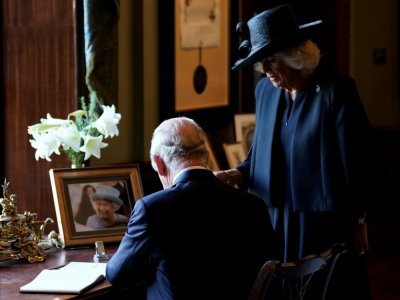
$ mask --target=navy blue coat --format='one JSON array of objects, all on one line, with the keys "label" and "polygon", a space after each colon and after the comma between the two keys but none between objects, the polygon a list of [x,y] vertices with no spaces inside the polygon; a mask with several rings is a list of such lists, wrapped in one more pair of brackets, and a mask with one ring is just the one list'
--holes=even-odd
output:
[{"label": "navy blue coat", "polygon": [[108,262],[106,276],[110,283],[118,287],[131,286],[140,281],[146,281],[148,299],[247,299],[251,287],[262,264],[271,257],[273,237],[272,229],[265,203],[260,199],[243,191],[229,187],[217,179],[210,170],[192,169],[182,173],[172,187],[147,196],[136,202],[126,233],[117,251]]},{"label": "navy blue coat", "polygon": [[[373,156],[373,145],[370,125],[358,94],[355,83],[350,77],[335,75],[328,77],[319,76],[309,89],[303,104],[295,131],[293,145],[291,151],[291,171],[292,202],[294,211],[316,211],[320,212],[337,211],[346,211],[352,214],[356,214],[368,209],[373,194],[370,189],[375,185],[374,179]],[[283,90],[279,88],[275,88],[267,78],[262,78],[256,88],[256,123],[253,145],[245,162],[237,168],[247,177],[250,192],[262,198],[269,207],[279,207],[283,202],[273,188],[277,186],[275,181],[273,145],[278,106]]]}]

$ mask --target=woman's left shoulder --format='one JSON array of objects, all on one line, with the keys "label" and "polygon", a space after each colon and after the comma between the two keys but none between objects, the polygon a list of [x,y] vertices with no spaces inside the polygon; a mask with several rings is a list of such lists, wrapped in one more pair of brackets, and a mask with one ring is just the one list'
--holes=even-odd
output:
[{"label": "woman's left shoulder", "polygon": [[328,87],[335,88],[333,89],[350,88],[355,88],[356,86],[355,80],[349,75],[344,73],[340,73],[336,71],[329,69],[331,70],[325,70],[325,72],[321,72],[317,73],[317,82],[323,86]]},{"label": "woman's left shoulder", "polygon": [[316,81],[320,84],[324,86],[338,87],[351,85],[355,86],[355,82],[353,78],[349,74],[342,72],[338,71],[334,64],[327,59],[321,59],[320,63],[316,69],[314,74]]},{"label": "woman's left shoulder", "polygon": [[355,87],[355,80],[349,75],[348,74],[336,73],[336,74],[333,80],[338,86],[343,86],[347,87],[351,86]]}]

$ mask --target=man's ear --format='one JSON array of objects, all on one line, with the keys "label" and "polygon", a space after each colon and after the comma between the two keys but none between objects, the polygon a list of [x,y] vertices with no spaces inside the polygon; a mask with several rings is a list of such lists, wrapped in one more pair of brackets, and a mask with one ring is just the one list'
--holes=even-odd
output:
[{"label": "man's ear", "polygon": [[160,176],[166,176],[167,174],[167,168],[163,160],[162,160],[160,156],[156,155],[154,155],[153,158],[153,160],[156,166],[156,169]]}]

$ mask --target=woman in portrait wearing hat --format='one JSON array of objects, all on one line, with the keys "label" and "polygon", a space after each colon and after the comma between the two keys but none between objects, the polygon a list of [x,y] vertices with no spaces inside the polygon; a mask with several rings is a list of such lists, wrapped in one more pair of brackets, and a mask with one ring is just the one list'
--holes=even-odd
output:
[{"label": "woman in portrait wearing hat", "polygon": [[242,43],[238,53],[242,56],[231,69],[238,70],[258,63],[264,76],[258,82],[255,90],[256,104],[255,108],[256,120],[253,143],[246,160],[234,169],[214,173],[218,178],[230,184],[245,184],[250,192],[264,199],[268,206],[273,225],[279,239],[278,258],[283,261],[292,261],[307,255],[322,252],[338,242],[346,243],[348,250],[336,267],[333,280],[338,288],[333,291],[336,295],[328,299],[369,299],[369,290],[365,254],[368,249],[366,214],[374,194],[371,189],[374,185],[373,174],[372,132],[354,81],[348,76],[340,75],[327,68],[318,46],[309,38],[311,30],[317,28],[321,20],[299,26],[291,6],[281,5],[258,14],[247,22],[250,38]]},{"label": "woman in portrait wearing hat", "polygon": [[126,226],[129,220],[128,217],[121,214],[116,213],[120,208],[123,204],[123,202],[120,198],[120,191],[110,186],[105,185],[97,187],[95,193],[91,194],[91,199],[95,202],[95,206],[96,214],[89,216],[86,225],[87,226],[94,229],[104,229],[108,228]]}]

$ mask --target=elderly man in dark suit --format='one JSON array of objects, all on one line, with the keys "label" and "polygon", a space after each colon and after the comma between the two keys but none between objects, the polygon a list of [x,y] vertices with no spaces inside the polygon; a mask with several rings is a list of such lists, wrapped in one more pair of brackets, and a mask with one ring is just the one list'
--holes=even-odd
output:
[{"label": "elderly man in dark suit", "polygon": [[216,178],[212,172],[206,168],[209,154],[206,149],[204,132],[193,120],[183,117],[166,120],[155,129],[152,140],[150,155],[153,168],[157,171],[164,188],[163,190],[147,196],[136,202],[126,233],[116,253],[107,264],[107,278],[110,283],[118,287],[131,286],[141,281],[145,281],[148,299],[247,299],[259,269],[272,255],[273,232],[266,206],[262,200],[245,192],[226,185]]}]

